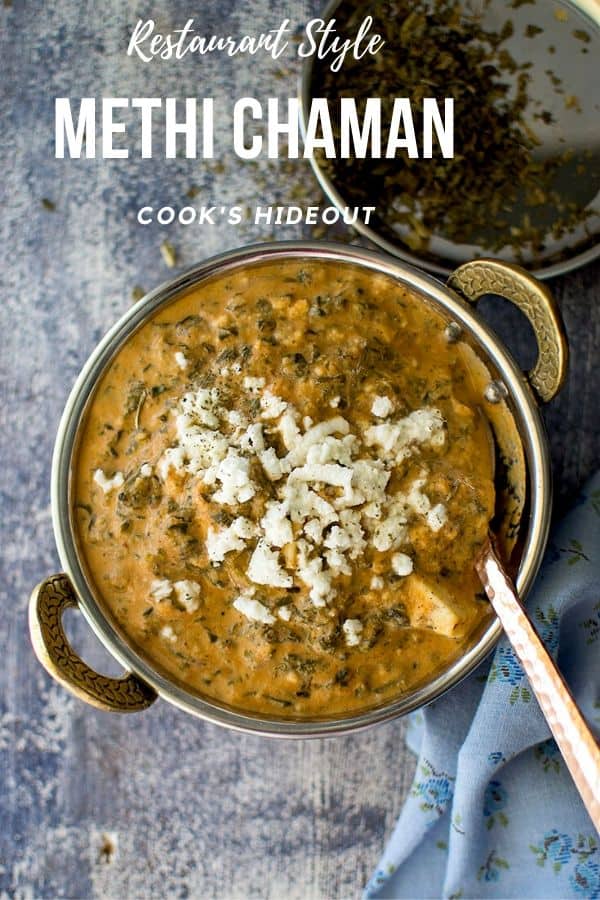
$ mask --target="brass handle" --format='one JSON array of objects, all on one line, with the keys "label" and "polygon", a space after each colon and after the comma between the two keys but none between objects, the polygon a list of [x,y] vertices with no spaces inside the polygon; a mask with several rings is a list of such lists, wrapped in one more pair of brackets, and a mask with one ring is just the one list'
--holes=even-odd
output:
[{"label": "brass handle", "polygon": [[151,705],[158,696],[155,691],[131,673],[121,678],[111,678],[95,672],[73,651],[66,637],[62,624],[62,614],[68,608],[78,606],[78,600],[69,578],[64,573],[47,578],[33,590],[29,604],[29,630],[35,654],[48,673],[78,698],[104,711],[133,712],[145,709]]},{"label": "brass handle", "polygon": [[555,664],[521,604],[514,588],[503,569],[489,541],[475,565],[486,592],[521,663],[567,766],[595,827],[600,831],[600,748]]},{"label": "brass handle", "polygon": [[566,377],[568,362],[568,348],[565,329],[557,303],[547,288],[519,266],[492,259],[483,259],[466,263],[454,271],[448,279],[448,285],[470,302],[475,304],[482,295],[490,293],[500,295],[513,303],[526,315],[534,330],[538,345],[538,357],[532,370],[527,374],[528,380],[542,401],[547,402],[555,396],[562,386]]}]

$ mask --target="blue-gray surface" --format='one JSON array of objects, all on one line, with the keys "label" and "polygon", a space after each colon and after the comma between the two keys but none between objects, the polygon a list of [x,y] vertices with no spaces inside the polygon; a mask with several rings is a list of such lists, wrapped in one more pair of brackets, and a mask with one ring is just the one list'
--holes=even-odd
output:
[{"label": "blue-gray surface", "polygon": [[[78,897],[339,897],[356,895],[374,864],[410,781],[413,763],[403,747],[401,722],[331,742],[285,743],[238,735],[195,721],[162,702],[143,714],[121,717],[95,712],[53,685],[32,656],[26,629],[26,600],[33,585],[58,567],[49,520],[49,466],[57,421],[76,373],[100,336],[129,305],[133,286],[152,287],[170,275],[158,249],[165,236],[176,246],[183,267],[219,250],[270,236],[271,229],[217,225],[211,228],[138,226],[134,214],[142,204],[186,203],[186,190],[198,188],[194,203],[253,204],[320,197],[304,164],[240,164],[226,157],[224,167],[183,160],[54,161],[52,104],[55,96],[214,96],[222,108],[235,96],[292,95],[296,68],[256,58],[252,64],[220,57],[145,65],[125,55],[127,37],[138,16],[154,15],[163,30],[173,30],[195,14],[205,30],[238,34],[275,26],[287,15],[295,25],[317,11],[318,4],[271,3],[267,0],[139,3],[14,0],[0,10],[2,188],[1,224],[4,255],[1,271],[2,393],[1,397],[2,595],[3,609],[0,724],[1,805],[0,886],[1,896]],[[557,486],[557,506],[562,508],[599,460],[598,265],[554,282],[571,338],[572,364],[568,386],[547,413]],[[81,621],[70,624],[77,647],[93,661],[106,661]],[[516,321],[504,307],[495,316],[496,325],[514,335]],[[517,352],[531,355],[531,342],[524,331]],[[299,237],[300,229],[278,230],[277,237]]]}]

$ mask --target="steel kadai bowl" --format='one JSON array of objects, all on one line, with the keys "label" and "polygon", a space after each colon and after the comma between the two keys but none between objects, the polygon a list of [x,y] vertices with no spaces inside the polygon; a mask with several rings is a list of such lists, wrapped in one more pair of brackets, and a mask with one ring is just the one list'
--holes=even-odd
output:
[{"label": "steel kadai bowl", "polygon": [[[522,597],[526,595],[538,570],[546,544],[551,510],[551,481],[547,441],[537,403],[550,401],[560,388],[566,372],[567,349],[563,326],[556,306],[548,290],[520,268],[493,260],[479,260],[462,265],[443,283],[391,257],[354,247],[319,242],[284,242],[245,247],[206,260],[148,294],[120,319],[96,348],[82,370],[67,403],[57,434],[52,471],[52,507],[54,532],[64,573],[48,577],[32,593],[29,611],[31,637],[37,657],[53,677],[81,699],[101,709],[122,712],[141,711],[160,697],[193,715],[240,731],[293,738],[342,734],[398,717],[430,702],[468,675],[493,648],[502,630],[497,619],[490,617],[462,655],[428,682],[390,702],[352,714],[306,719],[275,718],[231,708],[201,695],[169,676],[138,649],[111,617],[92,587],[79,551],[72,511],[73,474],[80,426],[100,378],[117,353],[137,329],[180,294],[210,278],[267,263],[295,261],[331,262],[390,277],[443,316],[457,336],[471,346],[486,376],[481,398],[497,447],[497,532]],[[532,371],[524,375],[498,338],[473,309],[477,299],[492,292],[513,301],[529,319],[538,340],[538,359]],[[70,647],[61,624],[62,614],[69,607],[78,607],[107,650],[126,670],[122,678],[110,678],[93,671]]]}]

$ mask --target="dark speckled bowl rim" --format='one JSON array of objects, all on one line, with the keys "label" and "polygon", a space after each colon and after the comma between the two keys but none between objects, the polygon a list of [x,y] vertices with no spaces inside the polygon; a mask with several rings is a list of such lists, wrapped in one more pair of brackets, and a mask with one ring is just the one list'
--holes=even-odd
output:
[{"label": "dark speckled bowl rim", "polygon": [[301,259],[354,264],[389,276],[422,295],[458,323],[480,348],[489,367],[500,374],[506,386],[526,457],[529,500],[527,528],[516,583],[521,597],[525,597],[538,571],[548,536],[552,498],[551,475],[547,438],[534,396],[523,373],[495,334],[459,296],[441,282],[395,258],[358,247],[315,241],[288,241],[251,245],[217,255],[191,268],[153,290],[126,312],[102,339],[85,364],[73,388],[60,421],[52,463],[52,520],[60,560],[78,595],[80,610],[101,642],[126,670],[135,673],[140,679],[153,687],[162,698],[196,717],[243,732],[287,738],[303,738],[345,734],[402,716],[435,700],[467,676],[488,656],[503,631],[498,620],[494,617],[477,642],[442,673],[413,692],[378,707],[355,714],[326,719],[296,720],[245,714],[194,694],[152,666],[148,659],[141,656],[108,619],[95,597],[78,555],[72,515],[72,465],[79,426],[96,385],[107,365],[130,335],[159,309],[185,290],[210,277],[250,265],[279,260]]}]

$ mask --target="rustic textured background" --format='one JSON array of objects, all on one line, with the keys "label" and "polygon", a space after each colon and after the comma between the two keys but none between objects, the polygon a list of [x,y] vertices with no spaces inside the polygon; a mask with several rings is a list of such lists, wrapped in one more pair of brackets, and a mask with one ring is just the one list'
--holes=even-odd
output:
[{"label": "rustic textured background", "polygon": [[[270,236],[270,228],[138,226],[134,212],[143,204],[186,203],[185,192],[197,188],[196,204],[319,201],[306,164],[243,165],[225,157],[221,166],[184,161],[57,161],[53,159],[53,97],[213,95],[221,105],[242,94],[291,96],[296,70],[271,61],[216,58],[144,65],[125,56],[127,37],[137,17],[153,14],[168,31],[195,14],[205,30],[237,34],[275,26],[287,15],[297,24],[318,10],[319,3],[287,5],[266,0],[136,3],[63,0],[56,3],[6,1],[0,11],[2,198],[1,212],[2,246],[0,325],[3,343],[1,413],[2,663],[0,667],[0,896],[23,897],[209,897],[314,898],[356,896],[375,863],[410,782],[414,761],[404,748],[402,722],[331,742],[286,743],[237,735],[194,720],[161,702],[144,714],[126,717],[99,714],[52,685],[32,656],[26,629],[26,601],[33,584],[58,567],[50,523],[48,471],[58,418],[78,370],[102,334],[129,305],[134,285],[148,289],[170,276],[158,249],[165,236],[176,246],[182,267],[220,250]],[[600,322],[597,264],[553,283],[571,338],[572,364],[569,385],[548,412],[559,508],[563,508],[598,461],[600,376],[597,364]],[[489,313],[515,348],[522,362],[532,361],[533,348],[529,332],[508,308]],[[106,671],[115,671],[75,614],[70,626],[77,647]],[[279,229],[279,238],[299,237],[300,229]]]}]

